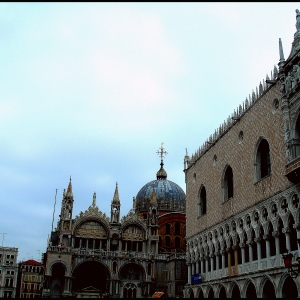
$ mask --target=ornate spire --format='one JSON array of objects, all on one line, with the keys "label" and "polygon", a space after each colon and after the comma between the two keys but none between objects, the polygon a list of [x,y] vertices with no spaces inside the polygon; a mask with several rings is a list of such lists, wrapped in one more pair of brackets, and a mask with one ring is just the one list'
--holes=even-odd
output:
[{"label": "ornate spire", "polygon": [[118,190],[118,184],[116,181],[116,186],[113,199],[112,202],[112,204],[115,204],[120,205],[120,202]]},{"label": "ornate spire", "polygon": [[93,195],[93,199],[92,206],[95,207],[96,207],[96,192],[95,191]]},{"label": "ornate spire", "polygon": [[163,167],[164,163],[163,162],[163,158],[168,154],[163,147],[164,142],[162,142],[161,145],[160,149],[156,152],[161,158],[161,165],[160,163],[161,167],[159,171],[158,171],[156,175],[157,177],[157,179],[165,179],[167,178],[167,174]]},{"label": "ornate spire", "polygon": [[69,197],[73,197],[72,188],[71,176],[70,175],[70,180],[67,190],[66,196]]}]

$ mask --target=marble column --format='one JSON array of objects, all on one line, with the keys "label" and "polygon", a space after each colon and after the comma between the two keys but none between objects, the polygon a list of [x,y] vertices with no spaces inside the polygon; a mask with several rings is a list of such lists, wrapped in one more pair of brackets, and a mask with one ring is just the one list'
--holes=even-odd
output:
[{"label": "marble column", "polygon": [[196,264],[196,274],[199,274],[199,265],[200,261],[197,261]]},{"label": "marble column", "polygon": [[225,257],[226,251],[225,250],[221,250],[222,260],[222,269],[225,269]]},{"label": "marble column", "polygon": [[207,273],[209,271],[208,266],[208,261],[209,257],[207,255],[205,258],[205,272]]},{"label": "marble column", "polygon": [[286,243],[286,249],[290,251],[291,251],[290,236],[290,228],[286,227],[288,228],[283,229],[283,233],[285,233]]},{"label": "marble column", "polygon": [[188,267],[188,284],[191,284],[191,265],[189,262]]},{"label": "marble column", "polygon": [[267,263],[267,267],[270,267],[271,266],[270,261],[270,244],[269,237],[268,235],[264,235],[263,238],[265,240],[266,246],[266,255]]},{"label": "marble column", "polygon": [[278,231],[274,231],[273,233],[272,231],[272,234],[275,238],[276,255],[276,264],[277,266],[280,265],[281,261],[280,252],[280,248],[279,233]]},{"label": "marble column", "polygon": [[257,245],[257,251],[258,265],[258,269],[261,269],[261,239],[259,238],[255,238],[255,241]]},{"label": "marble column", "polygon": [[221,254],[217,251],[215,252],[216,262],[216,270],[219,270],[220,269],[219,260],[219,254]]},{"label": "marble column", "polygon": [[241,252],[242,260],[242,268],[244,271],[245,259],[245,244],[244,243],[240,243]]},{"label": "marble column", "polygon": [[203,257],[200,257],[200,270],[202,275],[204,272],[204,267],[203,269],[204,264],[204,260]]},{"label": "marble column", "polygon": [[211,270],[212,272],[214,269],[214,255],[212,254],[210,254]]}]

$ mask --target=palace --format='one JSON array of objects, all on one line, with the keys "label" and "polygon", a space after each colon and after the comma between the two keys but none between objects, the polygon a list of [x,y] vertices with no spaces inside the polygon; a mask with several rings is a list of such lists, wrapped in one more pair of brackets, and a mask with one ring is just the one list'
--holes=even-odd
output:
[{"label": "palace", "polygon": [[187,221],[186,226],[188,283],[185,287],[185,297],[208,298],[220,297],[235,298],[274,298],[300,297],[298,279],[294,281],[283,265],[282,254],[288,251],[292,254],[294,268],[298,265],[297,260],[299,248],[297,241],[300,237],[300,66],[300,12],[296,10],[296,31],[290,54],[285,61],[281,40],[279,40],[279,70],[275,66],[271,76],[266,77],[252,93],[191,157],[186,154],[184,164],[187,197],[186,210]]},{"label": "palace", "polygon": [[183,288],[187,281],[187,268],[185,258],[185,205],[186,197],[184,192],[178,185],[167,179],[167,174],[163,167],[163,158],[166,153],[162,146],[158,152],[161,158],[161,166],[156,175],[156,180],[151,181],[142,187],[133,200],[133,207],[126,216],[120,218],[121,204],[117,183],[111,205],[111,213],[109,217],[100,211],[96,202],[96,193],[94,193],[91,206],[86,210],[73,218],[73,209],[74,201],[71,178],[66,192],[64,189],[60,215],[57,227],[52,233],[46,253],[44,254],[45,282],[43,290],[43,297],[87,297],[98,298],[104,296],[131,298],[152,296],[156,292],[160,291],[165,295],[175,297],[183,296]]}]

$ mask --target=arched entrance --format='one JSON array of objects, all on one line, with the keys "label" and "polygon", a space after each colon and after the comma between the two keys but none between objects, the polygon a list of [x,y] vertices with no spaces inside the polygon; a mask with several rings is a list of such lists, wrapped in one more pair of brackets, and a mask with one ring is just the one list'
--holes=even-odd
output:
[{"label": "arched entrance", "polygon": [[262,294],[262,298],[276,298],[276,296],[274,286],[271,282],[270,280],[266,280],[265,284],[264,285]]},{"label": "arched entrance", "polygon": [[87,261],[82,263],[74,270],[73,274],[74,278],[73,285],[73,291],[81,294],[88,290],[93,289],[94,293],[98,291],[99,295],[109,291],[109,274],[108,270],[101,262],[97,261]]},{"label": "arched entrance", "polygon": [[212,288],[211,286],[208,293],[208,297],[206,298],[214,298],[214,293]]},{"label": "arched entrance", "polygon": [[201,287],[199,293],[198,298],[204,298],[203,289],[202,291]]},{"label": "arched entrance", "polygon": [[288,276],[284,282],[282,289],[282,298],[297,298],[298,294],[297,288],[295,283],[293,279],[289,276]]},{"label": "arched entrance", "polygon": [[65,267],[64,265],[60,263],[57,263],[53,265],[52,270],[52,275],[50,285],[50,298],[61,298],[62,292],[63,294],[64,283]]},{"label": "arched entrance", "polygon": [[123,265],[121,269],[120,270],[120,279],[124,282],[128,282],[124,285],[123,290],[123,298],[132,298],[141,297],[142,295],[142,289],[140,284],[139,283],[145,279],[145,273],[144,269],[141,265],[134,263],[129,263],[124,265]]},{"label": "arched entrance", "polygon": [[224,286],[223,285],[220,289],[219,296],[218,298],[227,298],[226,291]]},{"label": "arched entrance", "polygon": [[241,298],[239,287],[238,288],[237,284],[235,284],[232,290],[232,294],[231,298]]},{"label": "arched entrance", "polygon": [[246,291],[245,298],[257,298],[256,290],[254,284],[250,281],[248,284]]}]

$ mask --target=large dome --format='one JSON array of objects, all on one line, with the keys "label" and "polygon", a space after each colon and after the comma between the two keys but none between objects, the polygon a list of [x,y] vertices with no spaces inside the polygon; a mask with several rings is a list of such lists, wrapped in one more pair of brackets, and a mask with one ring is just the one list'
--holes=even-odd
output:
[{"label": "large dome", "polygon": [[155,191],[157,201],[159,210],[176,211],[185,211],[186,196],[182,188],[175,183],[171,181],[167,180],[167,174],[163,167],[163,162],[161,162],[161,167],[157,174],[157,179],[149,182],[142,187],[138,193],[136,197],[136,210],[139,212],[144,211],[148,211],[150,201],[153,190]]}]

